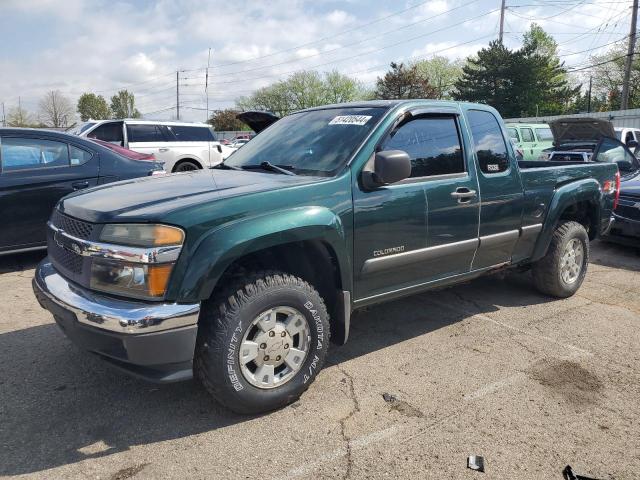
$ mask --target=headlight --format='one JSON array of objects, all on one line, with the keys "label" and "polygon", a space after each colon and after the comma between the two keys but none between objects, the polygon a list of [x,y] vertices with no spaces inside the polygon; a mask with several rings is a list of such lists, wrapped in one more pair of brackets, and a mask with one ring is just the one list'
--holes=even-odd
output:
[{"label": "headlight", "polygon": [[134,298],[157,300],[164,297],[172,270],[180,252],[184,237],[184,231],[176,227],[161,225],[133,224],[111,224],[104,227],[100,237],[108,253],[101,257],[94,257],[92,261],[90,287],[95,290]]},{"label": "headlight", "polygon": [[126,263],[95,259],[92,264],[91,279],[90,285],[92,289],[120,295],[146,299],[158,299],[163,297],[166,291],[173,264],[154,265]]},{"label": "headlight", "polygon": [[122,245],[127,245],[147,247],[174,245],[181,245],[184,240],[184,233],[180,228],[164,225],[142,224],[109,224],[104,227],[100,237],[100,241]]}]

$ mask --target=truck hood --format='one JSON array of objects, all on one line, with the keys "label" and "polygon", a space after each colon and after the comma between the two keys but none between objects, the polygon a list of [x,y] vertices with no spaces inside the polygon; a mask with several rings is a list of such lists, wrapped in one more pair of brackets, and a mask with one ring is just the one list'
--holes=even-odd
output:
[{"label": "truck hood", "polygon": [[293,176],[259,172],[215,169],[153,177],[146,177],[114,183],[97,187],[65,197],[57,207],[68,215],[94,223],[106,223],[114,221],[154,221],[173,211],[229,197],[236,196],[318,182],[327,179],[323,177]]},{"label": "truck hood", "polygon": [[554,145],[558,146],[563,144],[580,142],[591,143],[598,143],[602,137],[609,137],[616,138],[615,131],[610,121],[601,119],[584,117],[578,117],[574,118],[564,118],[551,121],[549,123],[554,139]]},{"label": "truck hood", "polygon": [[236,118],[240,120],[247,125],[257,134],[279,120],[280,118],[272,113],[263,111],[246,111],[236,115]]}]

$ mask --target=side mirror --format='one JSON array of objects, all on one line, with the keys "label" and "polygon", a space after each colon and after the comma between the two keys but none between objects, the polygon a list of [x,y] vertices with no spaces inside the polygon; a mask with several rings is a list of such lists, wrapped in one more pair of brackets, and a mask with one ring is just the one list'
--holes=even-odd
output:
[{"label": "side mirror", "polygon": [[634,168],[633,164],[629,161],[625,159],[626,160],[620,160],[616,161],[616,163],[620,172],[629,172],[633,170]]},{"label": "side mirror", "polygon": [[220,144],[218,144],[217,147],[218,152],[221,153],[222,153],[222,148]]},{"label": "side mirror", "polygon": [[410,156],[406,152],[399,150],[389,150],[387,151],[377,152],[373,160],[373,171],[364,171],[362,179],[365,187],[371,189],[390,184],[396,183],[409,177],[411,173],[411,163]]},{"label": "side mirror", "polygon": [[638,141],[632,139],[632,140],[627,141],[626,146],[632,151],[638,147],[639,145]]}]

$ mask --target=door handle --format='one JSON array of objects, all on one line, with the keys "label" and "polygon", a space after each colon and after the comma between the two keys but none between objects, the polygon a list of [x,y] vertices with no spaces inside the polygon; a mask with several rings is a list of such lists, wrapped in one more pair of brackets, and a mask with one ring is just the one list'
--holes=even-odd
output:
[{"label": "door handle", "polygon": [[476,197],[477,193],[475,190],[472,190],[465,187],[459,187],[453,192],[451,192],[451,196],[458,199],[458,203],[465,203],[469,202],[472,198]]},{"label": "door handle", "polygon": [[165,152],[169,151],[169,148],[163,147],[164,148],[159,148],[159,152]]},{"label": "door handle", "polygon": [[72,186],[74,190],[78,190],[86,188],[90,187],[89,186],[89,182],[87,181],[80,181],[72,183]]}]

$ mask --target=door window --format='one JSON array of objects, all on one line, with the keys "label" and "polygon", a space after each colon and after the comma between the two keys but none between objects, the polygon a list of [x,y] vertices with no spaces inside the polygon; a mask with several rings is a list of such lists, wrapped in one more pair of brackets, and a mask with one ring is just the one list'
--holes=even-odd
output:
[{"label": "door window", "polygon": [[3,172],[31,169],[69,166],[69,152],[67,143],[41,139],[27,138],[19,138],[3,137],[1,142],[0,157]]},{"label": "door window", "polygon": [[626,144],[630,141],[635,140],[634,136],[632,131],[628,131],[625,136],[625,138],[624,143]]},{"label": "door window", "polygon": [[441,117],[424,117],[409,121],[391,133],[381,146],[381,150],[402,150],[410,155],[412,167],[410,178],[460,173],[464,173],[465,169],[460,139],[455,118],[451,116]]},{"label": "door window", "polygon": [[550,128],[546,127],[548,128],[539,128],[535,129],[535,131],[538,141],[545,142],[552,141],[553,139],[553,135]]},{"label": "door window", "polygon": [[167,141],[159,125],[147,124],[127,124],[127,134],[129,142],[143,142],[152,143],[165,142]]},{"label": "door window", "polygon": [[522,141],[525,142],[534,142],[534,138],[532,129],[528,128],[521,128]]},{"label": "door window", "polygon": [[114,143],[123,146],[123,139],[122,122],[110,122],[101,125],[87,135],[90,138],[96,138],[110,143]]},{"label": "door window", "polygon": [[486,174],[493,174],[503,172],[509,169],[509,159],[504,137],[498,121],[490,112],[478,110],[468,110],[467,117],[474,142],[475,151],[481,171]]},{"label": "door window", "polygon": [[520,142],[520,140],[518,132],[516,128],[507,128],[508,135],[514,140],[517,142]]},{"label": "door window", "polygon": [[167,127],[174,136],[176,141],[206,142],[215,141],[215,136],[209,127],[191,126],[179,126],[171,125]]},{"label": "door window", "polygon": [[80,148],[71,145],[69,146],[70,164],[73,166],[82,165],[88,162],[92,158],[92,153]]}]

